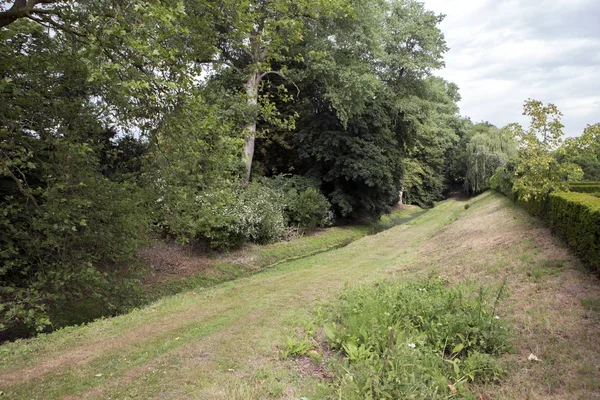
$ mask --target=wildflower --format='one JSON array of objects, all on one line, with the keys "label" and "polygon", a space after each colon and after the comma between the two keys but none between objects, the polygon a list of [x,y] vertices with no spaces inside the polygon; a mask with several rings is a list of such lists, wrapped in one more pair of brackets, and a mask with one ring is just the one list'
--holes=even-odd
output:
[{"label": "wildflower", "polygon": [[416,346],[414,343],[410,343],[409,342],[408,347],[413,348],[417,347]]},{"label": "wildflower", "polygon": [[496,319],[500,319],[500,317],[496,315],[494,318]]}]

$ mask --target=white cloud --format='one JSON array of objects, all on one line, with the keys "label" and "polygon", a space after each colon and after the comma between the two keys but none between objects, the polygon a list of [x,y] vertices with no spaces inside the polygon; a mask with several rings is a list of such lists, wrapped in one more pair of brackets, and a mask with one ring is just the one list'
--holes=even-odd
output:
[{"label": "white cloud", "polygon": [[563,112],[566,133],[571,136],[579,135],[587,124],[600,122],[600,25],[597,20],[600,15],[600,1],[594,0],[510,0],[506,1],[486,0],[475,2],[463,0],[425,0],[425,7],[447,16],[441,26],[450,49],[446,56],[446,68],[438,73],[443,77],[458,84],[461,90],[461,112],[475,121],[486,120],[500,126],[513,122],[527,123],[521,114],[523,101],[529,98],[555,103]]}]

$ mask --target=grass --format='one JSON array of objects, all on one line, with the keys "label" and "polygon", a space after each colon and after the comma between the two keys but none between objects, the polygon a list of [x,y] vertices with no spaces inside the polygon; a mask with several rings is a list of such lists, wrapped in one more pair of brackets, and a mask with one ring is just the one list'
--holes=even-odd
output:
[{"label": "grass", "polygon": [[[478,399],[591,399],[599,397],[600,372],[597,367],[600,354],[598,335],[600,316],[594,309],[600,294],[600,286],[594,276],[581,270],[577,259],[539,223],[498,195],[487,193],[470,201],[471,207],[465,211],[463,202],[448,200],[409,223],[355,241],[345,247],[280,264],[256,274],[206,288],[198,288],[166,298],[128,314],[0,346],[0,390],[9,399],[107,399],[153,398],[170,399],[295,399],[300,398],[317,399],[328,381],[322,364],[304,358],[288,359],[279,356],[288,338],[298,334],[299,321],[309,321],[312,317],[311,310],[349,286],[366,285],[385,279],[392,281],[413,281],[440,275],[451,285],[498,287],[506,280],[505,296],[496,312],[504,317],[514,333],[513,350],[499,357],[508,372],[499,383],[479,383],[470,388]],[[557,273],[539,275],[537,283],[527,273],[537,268],[549,268]],[[541,361],[527,360],[532,353]]]},{"label": "grass", "polygon": [[[386,280],[370,285],[346,289],[339,298],[323,309],[318,307],[315,325],[323,326],[321,330],[309,329],[300,340],[288,339],[283,355],[290,357],[309,354],[319,355],[318,351],[308,351],[320,345],[322,354],[338,352],[329,356],[329,368],[336,379],[320,393],[319,398],[372,399],[404,399],[417,394],[422,398],[434,399],[461,398],[474,395],[469,388],[475,383],[498,382],[506,371],[496,357],[509,349],[507,322],[495,313],[504,285],[495,293],[488,293],[481,287],[458,285],[449,288],[441,278],[431,278],[408,283]],[[312,356],[312,360],[320,364],[321,358]]]},{"label": "grass", "polygon": [[323,229],[286,241],[282,241],[265,245],[256,245],[248,244],[239,250],[222,254],[210,259],[202,255],[196,257],[203,257],[203,264],[208,264],[199,271],[188,274],[178,275],[150,280],[147,285],[153,294],[154,299],[201,287],[205,288],[235,279],[253,274],[267,268],[271,268],[283,263],[304,258],[343,247],[363,237],[375,234],[410,221],[427,211],[415,206],[404,206],[393,209],[391,213],[383,216],[378,220],[332,227]]}]

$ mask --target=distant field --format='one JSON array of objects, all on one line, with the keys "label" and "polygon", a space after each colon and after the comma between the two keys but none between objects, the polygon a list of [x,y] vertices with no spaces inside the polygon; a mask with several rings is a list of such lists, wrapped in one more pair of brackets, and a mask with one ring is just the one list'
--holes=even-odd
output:
[{"label": "distant field", "polygon": [[[205,289],[195,289],[163,299],[147,307],[119,317],[97,321],[86,326],[69,328],[37,338],[0,346],[0,393],[11,399],[148,399],[318,399],[319,385],[327,384],[318,375],[310,373],[297,360],[280,357],[280,349],[321,300],[330,299],[346,285],[355,285],[387,278],[404,282],[438,274],[450,282],[497,287],[506,279],[506,294],[497,313],[508,319],[514,332],[512,352],[503,356],[509,372],[500,385],[491,385],[474,388],[480,399],[600,399],[600,286],[596,278],[581,268],[579,261],[537,221],[499,195],[486,193],[469,201],[447,200],[413,221],[356,241],[343,248],[280,264],[261,273]],[[528,359],[532,353],[538,361]]]}]

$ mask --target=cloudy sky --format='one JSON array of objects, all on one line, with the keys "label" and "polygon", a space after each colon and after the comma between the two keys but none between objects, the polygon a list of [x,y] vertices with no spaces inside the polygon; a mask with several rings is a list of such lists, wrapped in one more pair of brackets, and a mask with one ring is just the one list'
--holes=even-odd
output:
[{"label": "cloudy sky", "polygon": [[447,16],[441,27],[451,50],[446,55],[446,67],[439,75],[459,85],[462,98],[460,105],[462,114],[470,117],[475,122],[486,120],[498,126],[503,126],[510,122],[520,122],[526,125],[527,119],[521,115],[523,101],[529,97],[543,101],[555,103],[564,114],[563,122],[567,136],[579,136],[588,123],[600,123],[600,0],[422,0],[427,8]]}]

